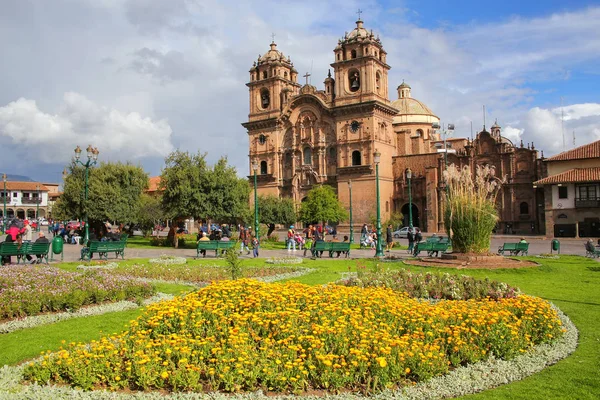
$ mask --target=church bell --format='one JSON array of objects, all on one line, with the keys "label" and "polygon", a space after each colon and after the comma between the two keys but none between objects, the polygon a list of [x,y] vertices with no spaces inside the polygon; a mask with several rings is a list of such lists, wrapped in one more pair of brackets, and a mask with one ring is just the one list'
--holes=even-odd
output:
[{"label": "church bell", "polygon": [[358,90],[360,86],[358,80],[359,79],[355,79],[352,81],[351,88],[353,90]]}]

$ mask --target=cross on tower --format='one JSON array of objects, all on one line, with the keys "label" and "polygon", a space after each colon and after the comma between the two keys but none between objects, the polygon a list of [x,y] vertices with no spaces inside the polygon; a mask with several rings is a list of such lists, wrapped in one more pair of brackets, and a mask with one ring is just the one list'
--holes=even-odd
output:
[{"label": "cross on tower", "polygon": [[276,35],[273,33],[271,34],[272,38],[272,43],[276,42],[274,40]]},{"label": "cross on tower", "polygon": [[361,14],[364,12],[360,10],[360,7],[357,12],[358,16],[358,20],[361,20]]},{"label": "cross on tower", "polygon": [[307,72],[305,75],[302,76],[306,78],[306,85],[308,85],[308,78],[312,75]]}]

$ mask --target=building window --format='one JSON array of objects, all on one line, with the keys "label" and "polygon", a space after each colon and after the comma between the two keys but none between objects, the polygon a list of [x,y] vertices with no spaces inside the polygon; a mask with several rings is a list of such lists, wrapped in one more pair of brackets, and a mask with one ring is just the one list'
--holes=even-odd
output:
[{"label": "building window", "polygon": [[361,164],[361,155],[360,151],[356,150],[352,152],[352,165],[355,166],[360,166]]},{"label": "building window", "polygon": [[335,163],[336,163],[337,159],[337,152],[335,147],[331,147],[329,150],[329,156],[330,162]]},{"label": "building window", "polygon": [[417,129],[416,134],[417,136],[422,137],[423,137],[423,130],[419,129]]},{"label": "building window", "polygon": [[559,216],[558,214],[558,219],[566,219],[569,217],[565,214],[560,214]]},{"label": "building window", "polygon": [[524,202],[520,203],[520,213],[521,215],[525,215],[529,214],[528,204],[527,202]]},{"label": "building window", "polygon": [[558,198],[561,199],[568,199],[568,188],[565,186],[559,186],[558,189]]},{"label": "building window", "polygon": [[377,93],[380,93],[381,91],[381,76],[380,72],[377,72],[376,75],[376,87]]},{"label": "building window", "polygon": [[577,191],[578,189],[578,196],[580,200],[596,200],[596,187],[594,186],[578,186]]},{"label": "building window", "polygon": [[303,162],[304,160],[304,165],[312,165],[312,152],[310,147],[306,147],[304,150],[304,155]]},{"label": "building window", "polygon": [[18,197],[18,193],[17,192],[13,192],[12,196],[13,198],[17,198]]},{"label": "building window", "polygon": [[266,143],[266,136],[261,134],[259,137],[259,142],[262,146],[263,145]]},{"label": "building window", "polygon": [[265,161],[261,161],[260,166],[260,175],[267,174],[267,162]]},{"label": "building window", "polygon": [[263,71],[263,79],[267,79],[267,71]]},{"label": "building window", "polygon": [[338,52],[337,57],[338,62],[340,59],[340,55]]},{"label": "building window", "polygon": [[352,50],[351,53],[351,58],[354,59],[357,57],[357,53],[356,50]]}]

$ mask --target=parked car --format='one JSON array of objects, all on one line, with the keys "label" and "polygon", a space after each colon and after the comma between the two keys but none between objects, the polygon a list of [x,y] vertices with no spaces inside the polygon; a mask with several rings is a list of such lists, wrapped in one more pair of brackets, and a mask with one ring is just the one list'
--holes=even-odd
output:
[{"label": "parked car", "polygon": [[400,229],[393,232],[393,237],[396,238],[407,238],[407,236],[409,228],[408,227],[404,227]]}]

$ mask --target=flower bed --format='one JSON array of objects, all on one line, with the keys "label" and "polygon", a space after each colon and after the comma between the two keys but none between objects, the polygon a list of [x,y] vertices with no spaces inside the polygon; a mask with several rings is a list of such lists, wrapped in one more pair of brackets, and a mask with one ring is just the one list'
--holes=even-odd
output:
[{"label": "flower bed", "polygon": [[114,389],[186,391],[220,390],[227,391],[253,391],[258,389],[297,392],[316,389],[334,390],[365,390],[407,385],[446,373],[456,367],[493,357],[509,359],[525,352],[534,345],[550,341],[562,334],[561,323],[555,310],[546,302],[538,298],[527,296],[499,300],[422,302],[387,288],[361,288],[332,285],[313,287],[296,283],[268,284],[248,280],[218,282],[195,293],[152,305],[122,334],[103,338],[90,344],[75,344],[27,365],[23,374],[27,380],[42,383],[64,383],[85,389],[106,388]]},{"label": "flower bed", "polygon": [[[231,273],[227,271],[226,267],[215,265],[200,265],[194,266],[188,265],[143,263],[145,264],[120,265],[110,271],[114,274],[132,276],[141,278],[154,279],[169,281],[180,281],[189,282],[195,284],[222,280],[231,278]],[[260,267],[248,266],[241,269],[242,276],[246,278],[259,278],[291,273],[303,270],[301,267],[283,266],[276,266]]]},{"label": "flower bed", "polygon": [[110,273],[105,271],[69,272],[53,267],[37,267],[27,266],[8,266],[0,269],[0,320],[55,311],[75,310],[85,305],[110,301],[116,301],[149,297],[154,293],[153,285],[125,276],[114,276]]},{"label": "flower bed", "polygon": [[409,297],[432,299],[464,300],[489,298],[497,300],[504,298],[513,298],[520,294],[519,289],[510,286],[505,283],[486,279],[476,279],[472,277],[463,275],[453,275],[445,273],[417,273],[404,269],[381,272],[359,272],[358,274],[346,277],[337,283],[346,286],[371,287],[387,287],[399,291],[408,293]]},{"label": "flower bed", "polygon": [[175,265],[181,265],[186,264],[187,260],[185,257],[181,257],[165,255],[164,254],[154,259],[149,259],[149,263],[154,264]]},{"label": "flower bed", "polygon": [[303,262],[303,258],[301,257],[287,256],[286,257],[274,258],[267,258],[264,263],[277,265],[296,264],[302,264]]}]

